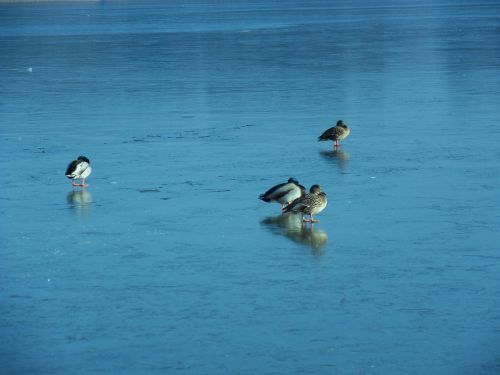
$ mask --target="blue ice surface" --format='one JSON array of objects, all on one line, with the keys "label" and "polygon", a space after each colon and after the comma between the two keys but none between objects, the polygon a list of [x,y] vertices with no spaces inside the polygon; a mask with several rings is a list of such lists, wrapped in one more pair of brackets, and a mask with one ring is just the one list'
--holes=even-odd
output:
[{"label": "blue ice surface", "polygon": [[[500,114],[500,5],[493,1],[449,1],[387,2],[271,1],[108,2],[0,4],[0,347],[1,374],[372,374],[491,375],[500,373],[500,256],[499,252]],[[321,184],[330,202],[313,227],[301,225],[297,217],[279,215],[279,205],[260,202],[257,195],[292,176],[305,185]],[[63,174],[68,163],[81,153],[90,158],[93,169],[86,191],[73,190]],[[351,127],[351,134],[335,153],[330,143],[316,143],[316,138],[341,118]]]}]

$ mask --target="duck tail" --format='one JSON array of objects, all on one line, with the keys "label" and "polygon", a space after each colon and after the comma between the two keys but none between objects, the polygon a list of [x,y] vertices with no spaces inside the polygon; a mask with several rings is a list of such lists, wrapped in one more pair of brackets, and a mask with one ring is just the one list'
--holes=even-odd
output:
[{"label": "duck tail", "polygon": [[328,135],[326,133],[325,131],[325,133],[319,136],[317,140],[318,142],[321,141],[327,141],[328,139]]},{"label": "duck tail", "polygon": [[258,198],[263,201],[266,202],[270,202],[270,200],[265,194],[261,194]]}]

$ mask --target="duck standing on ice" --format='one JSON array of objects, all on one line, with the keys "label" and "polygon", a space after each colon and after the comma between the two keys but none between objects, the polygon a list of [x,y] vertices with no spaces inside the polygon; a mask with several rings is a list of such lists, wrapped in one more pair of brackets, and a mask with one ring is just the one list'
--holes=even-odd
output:
[{"label": "duck standing on ice", "polygon": [[299,213],[303,216],[305,215],[309,215],[310,219],[304,219],[303,217],[303,222],[307,222],[314,223],[320,221],[314,219],[312,215],[319,213],[324,210],[327,205],[327,198],[326,194],[319,185],[314,185],[310,187],[310,192],[299,198],[290,203],[284,210],[284,212],[292,212]]},{"label": "duck standing on ice", "polygon": [[259,196],[259,200],[260,199],[266,202],[277,202],[281,204],[282,212],[288,204],[298,198],[305,194],[305,190],[304,186],[300,185],[297,179],[293,178],[289,178],[289,180],[285,183],[278,184]]},{"label": "duck standing on ice", "polygon": [[338,120],[336,124],[337,125],[326,130],[323,134],[318,137],[318,141],[323,141],[332,140],[334,143],[334,149],[336,149],[340,146],[339,141],[345,139],[349,135],[350,131],[347,125],[342,120]]},{"label": "duck standing on ice", "polygon": [[[90,164],[90,162],[88,158],[84,156],[79,156],[77,159],[72,161],[68,166],[66,171],[66,175],[69,179],[73,180],[72,185],[73,187],[78,186],[84,188],[89,185],[85,185],[85,179],[91,174],[92,170]],[[76,179],[77,181],[78,179],[82,180],[81,184],[74,183]]]}]

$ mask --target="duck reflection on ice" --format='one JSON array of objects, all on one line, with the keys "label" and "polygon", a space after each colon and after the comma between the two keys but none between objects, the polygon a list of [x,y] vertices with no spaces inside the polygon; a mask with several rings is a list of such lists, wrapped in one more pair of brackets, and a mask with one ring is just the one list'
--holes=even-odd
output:
[{"label": "duck reflection on ice", "polygon": [[348,152],[335,149],[337,150],[330,151],[332,150],[327,151],[323,150],[319,152],[322,157],[330,162],[331,162],[337,165],[341,170],[345,170],[347,168],[349,160],[350,157]]},{"label": "duck reflection on ice", "polygon": [[79,213],[83,214],[88,212],[90,208],[92,202],[92,198],[91,194],[87,191],[83,190],[74,190],[69,192],[67,196],[67,201],[69,205]]},{"label": "duck reflection on ice", "polygon": [[293,213],[287,213],[277,216],[268,217],[261,221],[261,225],[268,227],[273,233],[282,235],[297,243],[311,247],[313,250],[318,251],[322,249],[326,244],[328,240],[328,234],[323,230],[314,228],[314,225],[304,225],[302,219],[302,215]]}]

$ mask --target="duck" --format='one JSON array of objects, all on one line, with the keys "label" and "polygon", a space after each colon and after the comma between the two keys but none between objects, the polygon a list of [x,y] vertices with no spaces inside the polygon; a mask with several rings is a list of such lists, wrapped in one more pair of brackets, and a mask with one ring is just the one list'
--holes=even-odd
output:
[{"label": "duck", "polygon": [[350,131],[349,127],[342,120],[338,120],[335,126],[328,129],[321,135],[319,136],[317,141],[323,141],[332,140],[333,142],[334,149],[336,149],[340,146],[339,141],[345,139],[349,135]]},{"label": "duck", "polygon": [[[72,161],[68,166],[65,174],[69,179],[73,180],[72,185],[73,187],[78,186],[84,188],[89,185],[85,185],[85,179],[91,174],[92,170],[90,165],[90,161],[87,157],[83,156],[78,156],[78,158]],[[82,180],[81,184],[74,183],[76,179],[77,181],[78,179]]]},{"label": "duck", "polygon": [[311,218],[307,219],[303,218],[303,222],[315,223],[320,221],[314,219],[313,215],[317,214],[324,210],[327,205],[327,196],[320,185],[315,184],[310,187],[310,192],[301,197],[298,198],[292,202],[284,209],[284,213],[291,212],[299,213],[303,215],[307,215]]},{"label": "duck", "polygon": [[302,196],[306,193],[305,187],[299,184],[298,180],[292,177],[287,180],[287,182],[278,184],[259,196],[259,200],[260,199],[265,202],[277,202],[281,204],[282,211],[293,201],[298,198]]}]

